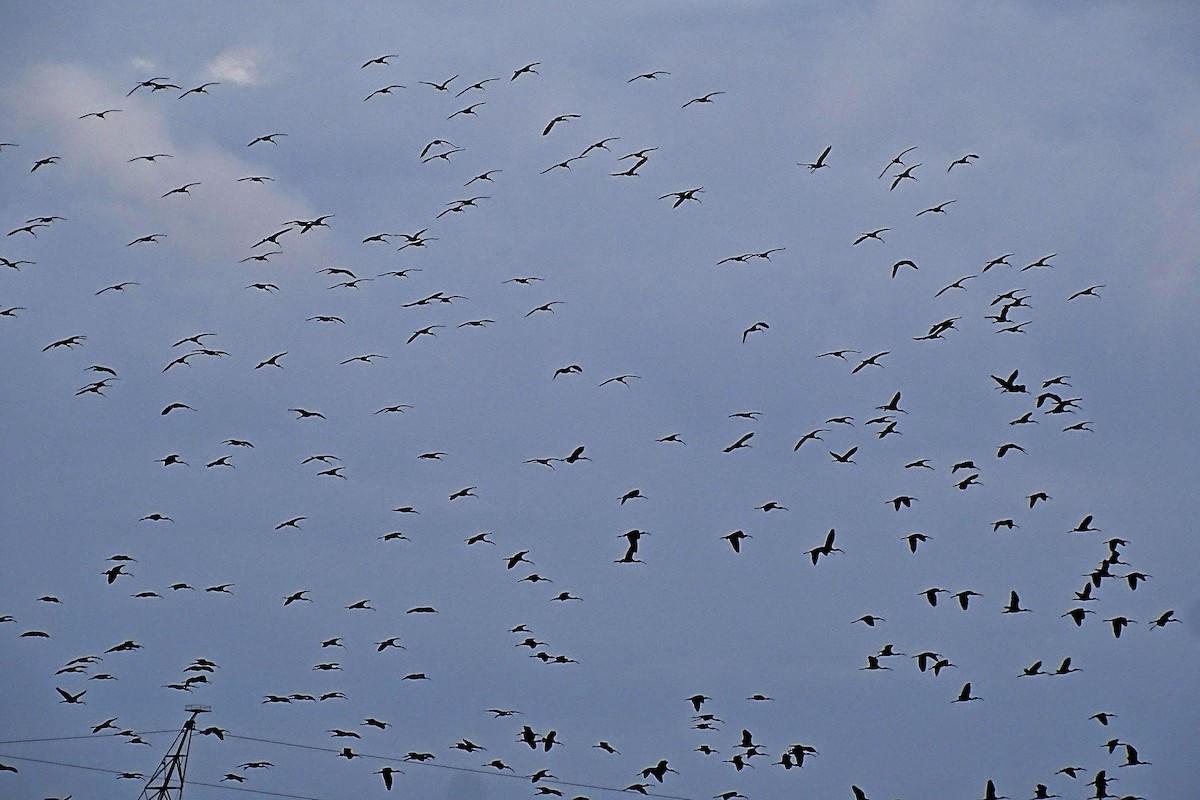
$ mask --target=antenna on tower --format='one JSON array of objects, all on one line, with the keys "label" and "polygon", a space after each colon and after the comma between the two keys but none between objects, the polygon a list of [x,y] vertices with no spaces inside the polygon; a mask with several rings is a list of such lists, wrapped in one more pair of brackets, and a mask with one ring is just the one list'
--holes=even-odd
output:
[{"label": "antenna on tower", "polygon": [[191,716],[186,720],[166,754],[140,794],[138,800],[182,800],[186,772],[191,740],[195,727],[196,716],[211,711],[211,707],[204,705],[189,705],[184,708]]}]

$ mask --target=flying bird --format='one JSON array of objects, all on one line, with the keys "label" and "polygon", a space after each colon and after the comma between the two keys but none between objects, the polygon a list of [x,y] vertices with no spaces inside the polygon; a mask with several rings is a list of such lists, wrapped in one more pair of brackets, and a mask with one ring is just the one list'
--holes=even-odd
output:
[{"label": "flying bird", "polygon": [[686,108],[695,103],[710,103],[714,102],[711,98],[726,93],[723,91],[715,91],[692,99],[685,103],[681,108]]},{"label": "flying bird", "polygon": [[208,87],[220,85],[220,82],[207,82],[186,91],[179,95],[178,99],[182,99],[191,94],[208,94]]},{"label": "flying bird", "polygon": [[360,69],[364,69],[369,66],[376,65],[390,65],[390,59],[399,57],[399,54],[386,54],[379,57],[371,59],[361,65]]},{"label": "flying bird", "polygon": [[951,171],[955,166],[962,165],[969,165],[974,160],[979,158],[978,154],[969,153],[951,162],[947,169],[947,172]]},{"label": "flying bird", "polygon": [[556,124],[574,119],[580,118],[581,115],[577,114],[563,114],[552,118],[543,130],[542,135],[545,136],[549,134]]},{"label": "flying bird", "polygon": [[268,135],[258,136],[245,146],[250,147],[256,144],[265,143],[277,144],[275,138],[288,135],[285,133],[273,133]]},{"label": "flying bird", "polygon": [[514,71],[510,78],[510,82],[514,81],[523,74],[540,74],[533,68],[541,64],[541,62],[532,62]]},{"label": "flying bird", "polygon": [[809,163],[799,163],[798,166],[803,166],[808,168],[810,172],[814,172],[822,168],[828,167],[825,161],[831,150],[831,145],[825,148],[815,162]]}]

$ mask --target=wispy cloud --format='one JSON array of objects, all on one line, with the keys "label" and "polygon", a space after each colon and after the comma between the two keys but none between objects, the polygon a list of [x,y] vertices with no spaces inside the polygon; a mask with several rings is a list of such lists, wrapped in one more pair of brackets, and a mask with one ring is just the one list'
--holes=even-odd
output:
[{"label": "wispy cloud", "polygon": [[257,86],[266,82],[264,68],[270,61],[269,55],[257,48],[244,48],[228,50],[220,54],[206,65],[206,70],[214,79],[242,86]]},{"label": "wispy cloud", "polygon": [[[146,92],[124,97],[127,90],[79,65],[43,64],[32,69],[17,82],[21,89],[0,88],[0,95],[26,127],[21,135],[41,138],[62,160],[63,173],[93,186],[85,196],[107,198],[103,213],[125,225],[119,237],[132,238],[152,230],[166,232],[172,244],[197,258],[227,260],[244,256],[246,247],[283,221],[313,215],[305,200],[270,184],[238,183],[240,177],[261,173],[261,167],[247,162],[241,153],[230,152],[208,143],[190,142],[186,131],[173,131],[159,100]],[[160,195],[189,181],[201,184],[181,202]],[[129,163],[130,157],[163,152],[173,157],[155,164]],[[105,119],[78,119],[82,113],[114,106],[123,110]]]}]

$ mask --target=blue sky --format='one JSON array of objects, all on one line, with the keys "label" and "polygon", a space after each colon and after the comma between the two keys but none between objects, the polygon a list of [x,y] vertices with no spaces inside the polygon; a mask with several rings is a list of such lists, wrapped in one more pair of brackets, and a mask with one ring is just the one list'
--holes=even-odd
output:
[{"label": "blue sky", "polygon": [[[660,3],[633,6],[316,4],[10,4],[0,45],[0,206],[5,232],[0,282],[1,341],[5,553],[0,571],[5,732],[0,777],[8,797],[126,797],[141,784],[77,766],[150,774],[193,702],[230,736],[194,742],[188,796],[229,796],[229,787],[331,800],[385,792],[376,769],[404,768],[393,791],[421,797],[523,798],[542,786],[596,798],[639,782],[674,798],[781,795],[978,798],[991,778],[1002,795],[1084,797],[1097,770],[1119,778],[1111,792],[1169,799],[1195,785],[1198,692],[1191,665],[1200,632],[1193,523],[1199,210],[1197,13],[1186,4]],[[1117,538],[1115,575],[1148,574],[1136,589],[1107,577],[1086,603],[1075,597]],[[112,716],[151,744],[111,736],[14,743],[80,735]],[[189,693],[169,688],[198,657],[220,666]],[[517,742],[522,724],[562,741],[548,753]],[[795,770],[772,763],[797,742],[819,750]],[[935,677],[908,657],[927,649],[954,663]],[[545,768],[571,786],[502,777],[492,758],[525,777]],[[346,698],[264,705],[264,696],[336,692]],[[767,755],[734,769],[744,729]],[[931,608],[922,591],[978,592],[965,612],[948,593]],[[724,722],[696,731],[689,695]],[[1022,676],[1036,660],[1049,672],[1068,656],[1079,674]],[[878,660],[891,671],[861,670],[889,642],[906,656]],[[632,563],[621,563],[629,529],[646,530]],[[55,673],[88,653],[104,656],[84,673]],[[664,758],[675,771],[660,784],[640,773]],[[1115,736],[1153,765],[1125,767]],[[833,528],[840,552],[809,561]],[[110,586],[111,556],[136,558]],[[1079,606],[1095,611],[1080,627],[1061,615]],[[437,766],[402,761],[407,752],[434,752]],[[1028,394],[998,389],[1015,369]],[[56,687],[85,694],[83,704],[60,703]],[[1013,590],[1030,613],[1002,614]],[[981,701],[952,704],[966,681]],[[178,90],[129,89],[154,78]],[[1114,639],[1110,618],[1137,620]],[[1169,609],[1182,624],[1148,625]],[[452,750],[464,737],[487,752]],[[723,536],[746,532],[737,554]],[[127,639],[142,650],[104,653]],[[930,537],[910,554],[909,533]]]}]

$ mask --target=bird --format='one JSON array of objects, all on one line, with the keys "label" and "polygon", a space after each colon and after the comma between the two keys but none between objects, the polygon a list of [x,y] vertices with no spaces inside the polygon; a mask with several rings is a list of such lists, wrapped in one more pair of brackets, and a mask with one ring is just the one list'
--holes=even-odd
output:
[{"label": "bird", "polygon": [[1149,624],[1152,630],[1154,629],[1165,628],[1168,624],[1173,622],[1177,623],[1182,621],[1174,617],[1174,610],[1167,610],[1154,620],[1152,620]]},{"label": "bird", "polygon": [[589,457],[582,455],[585,449],[585,446],[578,446],[565,458],[558,460],[572,464],[582,460],[591,460]]},{"label": "bird", "polygon": [[288,354],[286,350],[275,355],[257,364],[254,369],[256,370],[268,365],[283,369],[282,365],[278,363],[278,359]]},{"label": "bird", "polygon": [[1039,501],[1048,501],[1052,498],[1044,492],[1039,491],[1027,496],[1028,504],[1030,509],[1034,508]]},{"label": "bird", "polygon": [[375,90],[364,98],[364,102],[378,95],[390,95],[394,89],[405,89],[405,86],[397,84],[391,84]]},{"label": "bird", "polygon": [[1146,762],[1139,759],[1138,752],[1132,745],[1126,743],[1124,746],[1126,750],[1126,763],[1119,765],[1120,767],[1143,765],[1150,765],[1152,762]]},{"label": "bird", "polygon": [[74,335],[51,343],[42,348],[42,352],[44,352],[61,347],[72,348],[79,346],[88,338],[83,335]]},{"label": "bird", "polygon": [[86,695],[86,690],[73,694],[61,688],[56,687],[56,690],[63,699],[59,701],[60,703],[73,704],[87,704],[81,699],[85,693]]},{"label": "bird", "polygon": [[581,115],[577,114],[564,114],[553,117],[542,131],[542,136],[545,136],[549,134],[556,124],[574,119],[580,118]]},{"label": "bird", "polygon": [[1105,288],[1107,284],[1099,284],[1097,285],[1093,285],[1074,293],[1067,298],[1068,302],[1077,298],[1086,296],[1099,297],[1096,293],[1096,289]]},{"label": "bird", "polygon": [[542,64],[539,62],[532,62],[514,71],[510,78],[510,82],[514,81],[523,74],[540,74],[533,68]]},{"label": "bird", "polygon": [[524,316],[527,317],[531,316],[535,313],[544,312],[554,313],[553,306],[563,304],[564,301],[550,301],[527,312]]},{"label": "bird", "polygon": [[851,374],[856,374],[867,366],[874,366],[882,368],[883,365],[878,363],[878,359],[882,357],[890,354],[890,351],[882,351],[871,356],[861,361],[851,372]]},{"label": "bird", "polygon": [[640,489],[635,488],[622,495],[619,499],[620,505],[624,505],[628,500],[635,499],[643,499],[646,497],[641,493]]},{"label": "bird", "polygon": [[459,97],[468,92],[474,90],[481,90],[485,89],[485,85],[490,82],[498,81],[501,78],[493,77],[489,77],[471,85],[460,91],[455,97]]},{"label": "bird", "polygon": [[1124,628],[1131,624],[1135,624],[1137,620],[1132,620],[1120,615],[1116,617],[1103,620],[1111,624],[1114,637],[1119,639]]},{"label": "bird", "polygon": [[742,332],[742,342],[745,343],[747,336],[754,332],[759,332],[764,330],[768,330],[770,326],[765,322],[757,322]]},{"label": "bird", "polygon": [[1010,591],[1010,597],[1008,603],[1001,612],[1006,614],[1015,613],[1028,612],[1031,610],[1020,606],[1019,596],[1016,591]]},{"label": "bird", "polygon": [[867,656],[868,662],[867,666],[858,668],[861,670],[875,671],[876,670],[890,670],[893,668],[879,664],[878,656],[872,655]]},{"label": "bird", "polygon": [[492,175],[504,171],[501,169],[492,169],[478,175],[470,179],[464,186],[468,186],[477,181],[482,181],[495,182],[491,176]]},{"label": "bird", "polygon": [[877,178],[880,179],[894,166],[906,166],[902,160],[905,155],[918,148],[914,146],[905,149],[899,154],[891,159]]},{"label": "bird", "polygon": [[582,160],[582,156],[576,156],[557,163],[541,171],[541,174],[545,174],[555,169],[559,169],[560,168],[570,170],[570,163],[573,161]]},{"label": "bird", "polygon": [[1009,393],[1027,393],[1026,385],[1015,384],[1019,370],[1013,370],[1007,378],[1001,378],[995,375],[990,376],[998,384],[998,388],[1004,392]]},{"label": "bird", "polygon": [[95,117],[99,119],[105,119],[107,114],[120,113],[121,109],[112,108],[97,112],[90,112],[77,118],[81,120],[90,117]]},{"label": "bird", "polygon": [[804,434],[796,443],[793,448],[793,452],[798,451],[802,445],[809,441],[815,440],[819,440],[823,441],[819,434],[824,432],[828,432],[830,430],[817,428]]},{"label": "bird", "polygon": [[450,156],[461,152],[465,152],[465,148],[456,148],[442,152],[434,154],[422,159],[422,163],[428,163],[436,159],[441,159],[448,162]]},{"label": "bird", "polygon": [[828,556],[835,552],[842,553],[842,550],[833,546],[835,541],[836,533],[834,529],[830,529],[826,536],[822,545],[807,551],[814,566],[817,564],[821,556]]},{"label": "bird", "polygon": [[950,164],[947,168],[947,172],[950,172],[956,165],[969,165],[974,160],[979,158],[978,154],[969,153],[953,161]]},{"label": "bird", "polygon": [[399,54],[386,54],[381,56],[371,59],[361,65],[360,69],[364,69],[373,65],[386,65],[390,66],[390,59],[399,57]]},{"label": "bird", "polygon": [[[741,530],[736,530],[720,538],[727,540],[735,553],[741,553],[741,542],[746,538],[754,538]],[[698,705],[696,710],[699,710]]]},{"label": "bird", "polygon": [[459,110],[450,115],[447,120],[452,119],[460,115],[466,115],[477,116],[478,114],[475,109],[487,103],[486,101],[482,101]]},{"label": "bird", "polygon": [[704,191],[702,186],[696,188],[683,190],[678,192],[673,192],[663,195],[658,198],[660,200],[673,197],[676,198],[672,208],[677,208],[684,202],[690,200],[697,202],[702,202],[695,195]]},{"label": "bird", "polygon": [[162,238],[168,235],[164,233],[155,233],[140,237],[139,237],[126,244],[127,247],[137,244],[146,243],[157,243]]},{"label": "bird", "polygon": [[662,783],[667,772],[678,774],[677,771],[669,767],[667,759],[662,759],[655,764],[642,770],[641,774],[644,779],[652,776],[660,783]]},{"label": "bird", "polygon": [[304,234],[316,227],[331,227],[324,221],[331,218],[336,215],[330,214],[326,214],[311,220],[293,220],[288,222],[289,225],[295,225],[300,227],[300,233]]},{"label": "bird", "polygon": [[953,702],[967,702],[982,699],[979,697],[971,695],[971,683],[967,682],[963,686],[958,696]]},{"label": "bird", "polygon": [[695,103],[710,103],[714,102],[712,98],[726,93],[723,91],[715,91],[692,99],[686,102],[681,108],[686,108]]},{"label": "bird", "polygon": [[1045,675],[1050,674],[1041,670],[1043,661],[1038,660],[1028,667],[1023,669],[1020,676],[1032,676]]},{"label": "bird", "polygon": [[265,143],[277,144],[275,138],[288,135],[285,133],[273,133],[268,135],[258,136],[245,146],[250,147],[256,144]]},{"label": "bird", "polygon": [[245,258],[239,260],[239,263],[244,263],[252,260],[266,263],[272,256],[280,254],[283,251],[273,251],[265,253],[253,254]]},{"label": "bird", "polygon": [[1063,659],[1060,664],[1052,674],[1053,675],[1065,675],[1074,672],[1078,672],[1083,670],[1071,666],[1072,658],[1068,657]]},{"label": "bird", "polygon": [[138,161],[145,161],[153,163],[159,158],[173,158],[172,155],[164,153],[155,153],[153,154],[148,154],[135,157],[127,160],[127,163],[132,163]]},{"label": "bird", "polygon": [[735,441],[723,449],[723,452],[728,453],[736,449],[747,448],[751,448],[754,446],[745,443],[754,436],[754,432],[752,431],[745,434]]},{"label": "bird", "polygon": [[6,236],[12,236],[18,233],[27,233],[37,239],[36,229],[44,227],[48,227],[48,225],[44,223],[32,223],[14,229],[6,234]]},{"label": "bird", "polygon": [[937,213],[946,214],[945,207],[950,204],[957,202],[957,200],[949,200],[932,207],[924,209],[914,216],[918,217],[927,213]]},{"label": "bird", "polygon": [[385,790],[389,791],[392,789],[394,777],[395,774],[403,774],[403,771],[394,768],[390,767],[384,767],[372,774],[381,774]]},{"label": "bird", "polygon": [[208,94],[208,87],[220,85],[220,82],[207,82],[188,90],[179,95],[178,99],[182,99],[191,94]]},{"label": "bird", "polygon": [[449,84],[454,80],[458,78],[458,73],[450,78],[438,83],[427,81],[420,81],[421,84],[430,86],[438,91],[448,91]]},{"label": "bird", "polygon": [[959,592],[955,593],[954,597],[958,598],[960,607],[965,611],[968,610],[970,597],[978,597],[982,596],[981,594],[972,590],[964,590]]},{"label": "bird", "polygon": [[641,376],[633,374],[624,374],[616,376],[607,379],[598,385],[601,387],[610,383],[619,383],[625,386],[629,385],[626,381],[633,379],[641,379]]},{"label": "bird", "polygon": [[836,462],[852,464],[857,463],[852,460],[852,456],[858,451],[858,447],[856,446],[851,448],[844,453],[839,454],[829,450],[829,454]]},{"label": "bird", "polygon": [[260,240],[250,248],[253,249],[267,243],[279,246],[278,238],[283,235],[295,229],[289,226],[289,227],[280,230]]},{"label": "bird", "polygon": [[862,233],[852,244],[853,247],[869,239],[873,239],[884,242],[880,234],[892,230],[892,228],[885,228],[875,229],[877,230]]},{"label": "bird", "polygon": [[1049,268],[1054,266],[1048,263],[1048,260],[1056,256],[1058,253],[1054,253],[1044,256],[1020,269],[1023,272],[1031,269],[1040,268]]},{"label": "bird", "polygon": [[824,163],[831,150],[831,145],[825,148],[815,162],[809,163],[800,163],[797,165],[807,167],[810,172],[814,172],[822,168],[826,168],[830,165]]},{"label": "bird", "polygon": [[889,188],[889,191],[894,190],[903,180],[908,179],[916,181],[916,177],[911,172],[924,164],[920,163],[907,166],[905,170],[895,175]]},{"label": "bird", "polygon": [[[984,797],[980,800],[1010,800],[1006,796],[998,795],[994,782],[990,779],[986,781]],[[972,699],[980,699],[978,698],[969,698]]]}]

